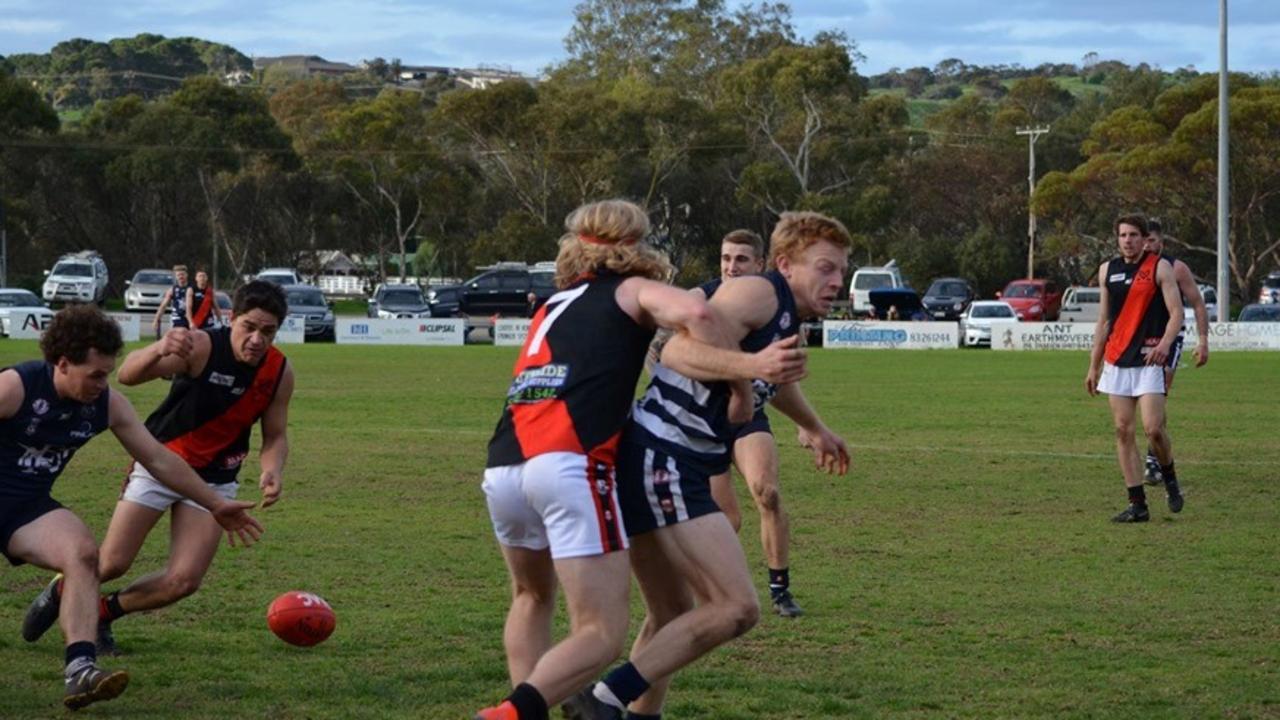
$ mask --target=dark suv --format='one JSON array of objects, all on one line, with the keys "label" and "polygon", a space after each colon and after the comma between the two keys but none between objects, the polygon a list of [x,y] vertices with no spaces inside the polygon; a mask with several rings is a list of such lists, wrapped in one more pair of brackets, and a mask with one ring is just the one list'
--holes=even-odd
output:
[{"label": "dark suv", "polygon": [[540,304],[555,293],[554,278],[554,267],[539,265],[531,268],[521,263],[502,263],[457,286],[445,286],[434,289],[437,298],[456,292],[459,312],[467,315],[521,317],[530,315],[533,307]]},{"label": "dark suv", "polygon": [[932,282],[922,301],[927,313],[932,319],[945,320],[957,320],[975,298],[976,294],[969,282],[961,278],[938,278]]}]

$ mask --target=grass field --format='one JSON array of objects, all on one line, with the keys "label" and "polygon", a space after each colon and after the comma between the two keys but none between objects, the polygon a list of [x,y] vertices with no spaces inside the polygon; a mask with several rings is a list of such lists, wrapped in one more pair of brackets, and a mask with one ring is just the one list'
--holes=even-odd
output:
[{"label": "grass field", "polygon": [[[1206,368],[1181,372],[1169,420],[1188,507],[1174,518],[1153,493],[1151,524],[1115,527],[1106,520],[1126,503],[1113,454],[1107,404],[1082,392],[1086,358],[1080,353],[817,351],[804,387],[813,403],[856,450],[850,477],[819,476],[796,446],[789,421],[774,417],[783,452],[783,490],[793,523],[793,587],[809,615],[791,622],[769,615],[749,634],[679,676],[666,718],[917,718],[1280,717],[1280,520],[1279,355],[1217,353]],[[202,591],[175,607],[118,621],[115,636],[127,655],[105,664],[129,668],[134,680],[125,696],[84,711],[98,718],[462,718],[503,696],[506,682],[500,637],[508,590],[479,489],[480,470],[515,351],[509,348],[369,349],[329,345],[286,348],[298,372],[284,500],[260,514],[268,533],[257,547],[222,551]],[[0,571],[0,718],[60,717],[62,646],[56,632],[29,646],[17,635],[22,613],[48,574],[25,567]],[[126,460],[113,440],[104,437],[83,449],[54,489],[99,534],[105,529]],[[339,628],[328,642],[310,650],[285,646],[265,628],[265,609],[274,596],[291,588],[315,591],[336,607]],[[760,590],[765,584],[754,516],[748,511],[742,537]],[[128,578],[161,566],[167,537],[157,530]],[[0,341],[0,365],[36,356],[34,341]],[[145,413],[165,388],[159,383],[127,392]],[[258,497],[252,482],[241,496]]]}]

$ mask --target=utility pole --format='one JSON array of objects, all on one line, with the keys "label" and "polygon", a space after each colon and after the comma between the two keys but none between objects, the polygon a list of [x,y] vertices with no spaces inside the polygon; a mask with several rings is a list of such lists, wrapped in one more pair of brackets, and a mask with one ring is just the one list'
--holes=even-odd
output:
[{"label": "utility pole", "polygon": [[1218,148],[1217,163],[1218,167],[1217,232],[1218,263],[1217,268],[1218,322],[1230,322],[1230,304],[1228,262],[1229,256],[1229,164],[1228,63],[1227,0],[1220,0],[1220,40],[1219,57],[1220,61],[1219,84]]},{"label": "utility pole", "polygon": [[1049,133],[1049,126],[1021,127],[1016,130],[1016,134],[1028,136],[1029,168],[1029,218],[1028,233],[1029,245],[1027,263],[1027,279],[1034,279],[1034,254],[1036,231],[1036,217],[1031,205],[1036,183],[1035,172],[1035,160],[1034,145],[1040,136]]}]

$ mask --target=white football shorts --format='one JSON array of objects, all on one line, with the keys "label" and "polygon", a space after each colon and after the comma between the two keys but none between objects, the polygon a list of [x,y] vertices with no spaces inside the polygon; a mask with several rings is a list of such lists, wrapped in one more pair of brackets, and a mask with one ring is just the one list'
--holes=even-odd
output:
[{"label": "white football shorts", "polygon": [[592,556],[627,549],[628,544],[617,497],[614,466],[573,452],[552,452],[538,455],[521,464],[486,469],[482,486],[496,537],[502,545],[533,550],[550,549],[552,559]]},{"label": "white football shorts", "polygon": [[[134,462],[122,493],[121,499],[163,512],[177,502],[208,512],[207,509],[190,499],[174,491],[154,478],[152,474],[139,463]],[[227,500],[235,500],[239,485],[238,481],[219,484],[207,483],[209,488]]]},{"label": "white football shorts", "polygon": [[1098,391],[1105,394],[1128,397],[1139,397],[1144,395],[1165,393],[1165,367],[1158,365],[1135,367],[1118,367],[1105,362],[1097,387]]}]

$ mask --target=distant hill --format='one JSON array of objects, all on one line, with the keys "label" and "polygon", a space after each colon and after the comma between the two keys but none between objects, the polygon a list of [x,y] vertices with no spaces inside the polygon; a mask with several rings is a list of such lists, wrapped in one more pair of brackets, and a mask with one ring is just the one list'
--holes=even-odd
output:
[{"label": "distant hill", "polygon": [[61,42],[45,54],[32,53],[11,55],[4,59],[7,69],[20,77],[30,78],[58,110],[66,110],[88,106],[97,100],[131,94],[153,97],[173,91],[182,79],[194,75],[214,74],[222,77],[237,71],[252,72],[252,60],[229,45],[189,37],[169,38],[154,34],[140,34],[132,38],[117,38],[104,43],[79,38]]}]

